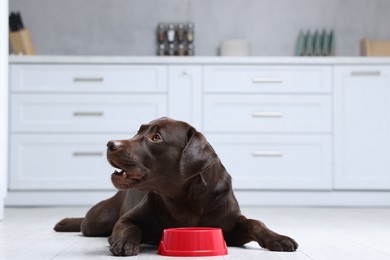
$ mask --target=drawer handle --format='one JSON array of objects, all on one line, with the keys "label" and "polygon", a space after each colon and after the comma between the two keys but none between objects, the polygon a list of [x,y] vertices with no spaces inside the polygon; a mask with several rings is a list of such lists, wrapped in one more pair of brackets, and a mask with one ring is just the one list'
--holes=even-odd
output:
[{"label": "drawer handle", "polygon": [[75,82],[103,82],[104,80],[104,78],[100,77],[93,77],[89,78],[85,77],[76,77],[72,80]]},{"label": "drawer handle", "polygon": [[73,114],[75,117],[80,116],[93,116],[100,117],[104,116],[104,113],[102,112],[74,112]]},{"label": "drawer handle", "polygon": [[381,74],[381,72],[379,71],[352,71],[351,74],[351,76],[380,76]]},{"label": "drawer handle", "polygon": [[252,117],[282,117],[283,115],[283,113],[281,112],[253,112],[252,115]]},{"label": "drawer handle", "polygon": [[252,155],[256,157],[279,157],[283,156],[283,153],[279,151],[253,151]]},{"label": "drawer handle", "polygon": [[282,79],[274,77],[256,77],[252,79],[252,82],[255,83],[281,83],[283,82]]},{"label": "drawer handle", "polygon": [[73,155],[75,157],[102,157],[104,155],[103,152],[74,152]]}]

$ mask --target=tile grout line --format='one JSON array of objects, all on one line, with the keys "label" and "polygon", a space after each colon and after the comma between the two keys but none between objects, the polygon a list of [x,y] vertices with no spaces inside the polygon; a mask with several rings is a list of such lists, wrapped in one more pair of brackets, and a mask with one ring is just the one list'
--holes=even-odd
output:
[{"label": "tile grout line", "polygon": [[[13,242],[20,240],[20,238],[26,237],[25,236],[25,234],[21,234],[19,235],[14,237],[13,239],[5,241],[4,243],[0,243],[0,246],[4,246]],[[34,231],[34,233],[42,228],[40,227],[38,228],[36,228],[32,230],[30,230],[29,234],[30,232],[30,236]]]},{"label": "tile grout line", "polygon": [[385,256],[390,256],[390,254],[386,252],[381,251],[380,249],[374,248],[368,245],[361,242],[356,241],[347,236],[343,235],[342,236],[347,240],[348,240],[353,243],[364,247],[374,251],[378,253],[383,254]]},{"label": "tile grout line", "polygon": [[299,249],[296,251],[299,252],[310,259],[314,260],[314,258],[309,255],[301,250]]},{"label": "tile grout line", "polygon": [[51,260],[56,258],[66,251],[71,248],[75,245],[79,243],[82,239],[80,237],[79,239],[74,242],[75,243],[70,244],[70,245],[59,252],[51,258],[49,259]]}]

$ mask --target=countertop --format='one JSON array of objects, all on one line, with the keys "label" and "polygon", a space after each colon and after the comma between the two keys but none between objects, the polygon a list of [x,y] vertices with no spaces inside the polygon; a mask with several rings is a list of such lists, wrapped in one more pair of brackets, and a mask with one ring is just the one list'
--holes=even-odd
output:
[{"label": "countertop", "polygon": [[25,56],[12,55],[8,57],[11,64],[16,64],[20,63],[25,64],[68,64],[152,64],[186,64],[190,65],[195,64],[215,64],[232,65],[236,64],[245,65],[299,65],[360,65],[390,65],[390,57],[292,57],[294,56],[286,57],[231,57],[209,56],[180,57],[158,56],[45,56],[43,55]]}]

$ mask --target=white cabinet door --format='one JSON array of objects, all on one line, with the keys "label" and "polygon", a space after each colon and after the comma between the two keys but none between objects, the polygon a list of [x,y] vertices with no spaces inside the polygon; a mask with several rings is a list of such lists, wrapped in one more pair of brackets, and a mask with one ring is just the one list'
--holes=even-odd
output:
[{"label": "white cabinet door", "polygon": [[10,126],[12,132],[25,133],[33,132],[46,133],[100,133],[104,132],[109,133],[125,133],[138,130],[141,123],[146,123],[159,117],[166,116],[167,105],[167,101],[166,95],[160,94],[126,94],[118,95],[114,94],[98,95],[91,94],[87,96],[83,95],[71,94],[56,95],[50,94],[11,94],[11,113]]},{"label": "white cabinet door", "polygon": [[316,134],[331,133],[332,129],[331,123],[332,119],[332,101],[330,95],[227,95],[204,95],[204,111],[208,111],[204,114],[204,130],[208,132],[221,132],[225,133],[229,132],[252,133],[283,133],[287,134],[294,133],[301,133]]},{"label": "white cabinet door", "polygon": [[187,122],[200,130],[202,129],[201,125],[202,113],[201,115],[202,107],[202,66],[185,65],[177,66],[171,65],[173,66],[169,66],[169,112],[169,117],[178,120],[182,120]]},{"label": "white cabinet door", "polygon": [[335,68],[334,79],[335,107],[334,111],[335,125],[335,180],[334,185],[336,189],[390,189],[390,68],[386,67],[364,66],[337,66]]},{"label": "white cabinet door", "polygon": [[10,190],[110,190],[114,188],[111,182],[111,175],[114,171],[113,167],[107,162],[106,155],[106,145],[109,140],[123,139],[131,137],[133,134],[111,134],[67,135],[45,134],[12,134],[10,142],[10,152],[11,156],[10,165]]},{"label": "white cabinet door", "polygon": [[206,93],[271,93],[275,94],[322,93],[331,93],[331,68],[328,66],[268,66],[222,65],[208,65],[204,67],[204,89]]},{"label": "white cabinet door", "polygon": [[331,169],[331,137],[328,135],[284,135],[232,134],[206,134],[206,136],[220,158],[227,170],[231,175],[233,179],[233,188],[254,190],[259,189],[267,190],[271,189],[302,190],[328,190],[332,188]]},{"label": "white cabinet door", "polygon": [[166,93],[167,89],[167,85],[166,74],[167,76],[166,66],[158,65],[99,65],[63,64],[50,65],[34,64],[10,65],[11,92],[16,93]]}]

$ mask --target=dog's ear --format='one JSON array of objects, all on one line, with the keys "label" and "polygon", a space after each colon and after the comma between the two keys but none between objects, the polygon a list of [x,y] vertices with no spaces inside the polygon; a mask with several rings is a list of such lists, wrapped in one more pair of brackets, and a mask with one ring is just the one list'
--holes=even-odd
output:
[{"label": "dog's ear", "polygon": [[214,164],[216,159],[217,159],[217,155],[211,145],[207,142],[206,138],[192,127],[188,130],[188,139],[187,144],[182,153],[179,166],[181,174],[188,177],[198,173],[201,173]]}]

